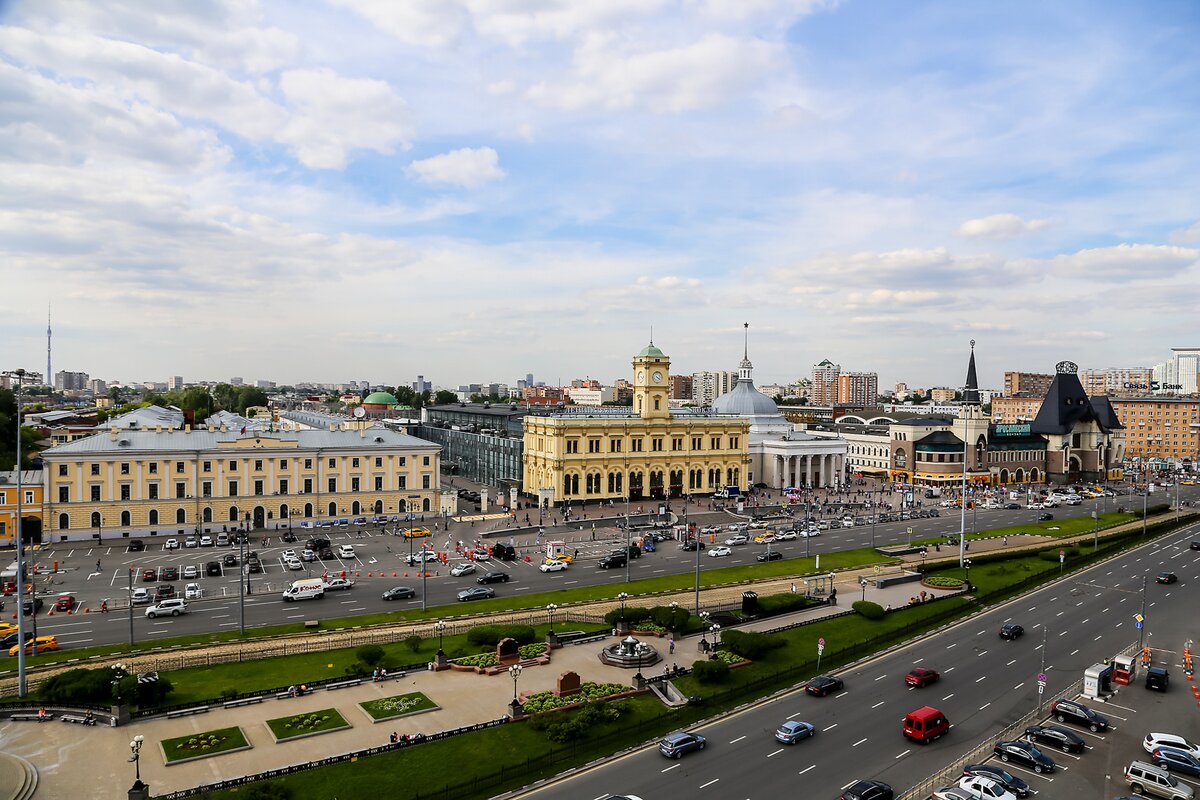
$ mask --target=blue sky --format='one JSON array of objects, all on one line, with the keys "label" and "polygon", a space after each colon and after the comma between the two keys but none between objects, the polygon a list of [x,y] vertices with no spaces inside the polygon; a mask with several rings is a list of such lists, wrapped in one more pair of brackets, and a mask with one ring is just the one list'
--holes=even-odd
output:
[{"label": "blue sky", "polygon": [[794,380],[823,358],[880,374],[881,384],[951,385],[961,380],[969,339],[976,338],[982,382],[997,387],[1004,369],[1047,370],[1063,358],[1087,367],[1152,365],[1174,346],[1195,345],[1200,288],[1199,7],[1194,3],[1006,3],[725,0],[352,0],[86,3],[78,0],[0,2],[0,327],[7,367],[41,368],[46,303],[54,303],[56,366],[107,379],[228,378],[404,383],[423,373],[437,384],[514,380],[530,371],[545,380],[624,377],[650,330],[681,372],[736,368],[746,320],[759,383]]}]

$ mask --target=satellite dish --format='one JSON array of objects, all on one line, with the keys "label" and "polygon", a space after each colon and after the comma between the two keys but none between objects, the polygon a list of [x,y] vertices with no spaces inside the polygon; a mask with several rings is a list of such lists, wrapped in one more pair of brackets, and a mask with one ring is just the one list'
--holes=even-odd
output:
[{"label": "satellite dish", "polygon": [[365,409],[359,406],[354,409],[353,414],[354,417],[359,419],[364,418],[366,414]]}]

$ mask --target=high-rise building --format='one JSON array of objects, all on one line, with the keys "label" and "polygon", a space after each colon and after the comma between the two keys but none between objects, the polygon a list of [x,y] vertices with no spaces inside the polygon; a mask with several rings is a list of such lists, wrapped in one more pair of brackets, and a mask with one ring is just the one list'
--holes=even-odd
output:
[{"label": "high-rise building", "polygon": [[244,382],[243,378],[239,376],[234,376],[229,381],[230,385],[235,386],[243,386]]},{"label": "high-rise building", "polygon": [[108,390],[105,380],[93,379],[88,382],[87,389],[92,395],[98,397],[106,395]]},{"label": "high-rise building", "polygon": [[680,375],[671,375],[669,378],[669,399],[676,400],[691,400],[693,396],[693,386],[694,384],[692,376]]},{"label": "high-rise building", "polygon": [[715,399],[728,392],[736,385],[738,378],[737,373],[725,371],[695,373],[691,376],[692,384],[691,398],[694,404],[702,407],[711,406]]},{"label": "high-rise building", "polygon": [[86,389],[90,376],[86,373],[80,372],[60,371],[54,375],[54,387],[56,391],[76,391]]},{"label": "high-rise building", "polygon": [[1142,395],[1150,391],[1153,377],[1151,368],[1142,367],[1132,368],[1110,368],[1085,370],[1082,374],[1082,382],[1085,391],[1089,396],[1104,395]]},{"label": "high-rise building", "polygon": [[1174,365],[1175,377],[1174,383],[1179,386],[1173,390],[1183,394],[1194,394],[1200,391],[1200,348],[1194,347],[1186,348],[1172,348],[1172,361]]},{"label": "high-rise building", "polygon": [[1052,374],[1032,373],[1013,371],[1005,371],[1004,397],[1034,396],[1040,399],[1044,397],[1054,378]]},{"label": "high-rise building", "polygon": [[830,406],[838,403],[839,391],[838,379],[842,368],[826,359],[813,367],[811,387],[809,395],[809,401],[811,405]]},{"label": "high-rise building", "polygon": [[420,394],[426,391],[432,391],[432,384],[424,379],[424,375],[418,375],[416,380],[412,385],[413,390],[418,394]]},{"label": "high-rise building", "polygon": [[836,402],[841,405],[866,406],[875,404],[878,394],[878,374],[873,372],[842,372],[838,374],[837,385],[837,395]]},{"label": "high-rise building", "polygon": [[262,379],[258,379],[256,382],[256,387],[260,389],[270,389],[276,387],[276,383],[273,381]]},{"label": "high-rise building", "polygon": [[181,390],[184,385],[183,376],[172,376],[169,381],[169,388],[172,390]]},{"label": "high-rise building", "polygon": [[1126,430],[1126,454],[1131,457],[1168,460],[1173,462],[1192,461],[1200,454],[1200,402],[1194,398],[1169,398],[1142,394],[1135,397],[1115,397],[1110,402]]}]

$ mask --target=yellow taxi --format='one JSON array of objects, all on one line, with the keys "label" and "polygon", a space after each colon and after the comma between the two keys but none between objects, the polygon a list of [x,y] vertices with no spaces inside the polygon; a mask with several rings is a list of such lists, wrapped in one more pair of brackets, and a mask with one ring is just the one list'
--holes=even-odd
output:
[{"label": "yellow taxi", "polygon": [[406,538],[422,538],[430,536],[430,529],[423,527],[414,527],[402,529],[403,536]]},{"label": "yellow taxi", "polygon": [[773,532],[766,532],[755,537],[754,540],[757,543],[766,543],[773,542],[777,539]]},{"label": "yellow taxi", "polygon": [[7,623],[0,623],[0,637],[8,636],[9,634],[18,632],[18,625]]},{"label": "yellow taxi", "polygon": [[1191,479],[1186,479],[1181,481],[1181,485],[1188,486],[1192,486],[1196,485],[1196,481]]},{"label": "yellow taxi", "polygon": [[573,563],[573,556],[567,553],[561,553],[548,557],[545,561],[559,561],[568,564],[568,565]]},{"label": "yellow taxi", "polygon": [[[33,640],[25,643],[25,654],[34,654],[51,651],[58,650],[59,646],[56,637],[52,636],[40,636]],[[9,651],[9,655],[14,657],[17,656],[20,645],[13,645]]]}]

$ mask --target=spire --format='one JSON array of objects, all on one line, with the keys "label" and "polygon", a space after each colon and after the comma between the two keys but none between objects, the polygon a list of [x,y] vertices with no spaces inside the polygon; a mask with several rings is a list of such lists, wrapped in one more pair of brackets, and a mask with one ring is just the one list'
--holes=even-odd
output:
[{"label": "spire", "polygon": [[978,405],[980,400],[974,351],[975,343],[975,339],[970,340],[971,350],[966,380],[964,395],[964,402],[969,404]]},{"label": "spire", "polygon": [[748,357],[748,323],[744,323],[744,356],[742,361],[739,366],[739,381],[743,381],[752,382],[752,364]]},{"label": "spire", "polygon": [[744,361],[748,361],[748,322],[744,324]]},{"label": "spire", "polygon": [[47,363],[45,379],[44,383],[50,386],[54,386],[54,379],[51,370],[51,337],[52,333],[51,326],[51,313],[50,304],[48,301],[47,320]]}]

